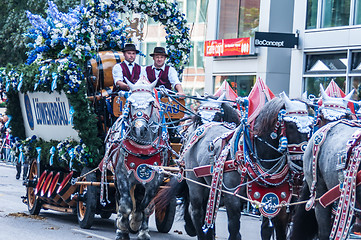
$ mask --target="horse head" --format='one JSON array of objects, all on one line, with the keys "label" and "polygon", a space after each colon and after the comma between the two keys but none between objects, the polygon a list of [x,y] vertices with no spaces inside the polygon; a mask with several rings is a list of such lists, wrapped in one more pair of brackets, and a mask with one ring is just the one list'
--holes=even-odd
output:
[{"label": "horse head", "polygon": [[354,90],[354,89],[346,96],[342,98],[332,97],[328,96],[323,87],[320,83],[320,88],[322,100],[322,105],[319,112],[319,117],[321,121],[320,125],[322,126],[330,122],[342,119],[347,117],[347,105],[353,94]]},{"label": "horse head", "polygon": [[130,128],[130,135],[136,143],[144,144],[148,144],[154,140],[158,135],[158,133],[160,118],[158,105],[153,91],[158,81],[154,81],[153,83],[149,83],[147,79],[143,77],[134,84],[126,79],[128,85],[131,91],[131,94],[128,99],[129,104]]},{"label": "horse head", "polygon": [[197,93],[197,97],[204,100],[198,108],[198,114],[193,120],[196,126],[211,122],[221,122],[226,121],[224,122],[234,123],[239,126],[240,121],[239,117],[235,109],[228,103],[224,102],[226,94],[224,93],[217,98],[211,97],[213,96],[208,96],[204,98]]},{"label": "horse head", "polygon": [[[308,116],[308,110],[307,106],[304,102],[296,100],[290,100],[284,92],[282,92],[279,98],[275,98],[265,104],[255,122],[254,132],[257,136],[256,139],[261,139],[264,141],[255,141],[255,147],[258,153],[258,156],[262,159],[276,159],[286,155],[297,155],[302,156],[304,150],[307,144],[308,137],[314,120]],[[263,163],[265,167],[273,167],[274,162],[269,161]],[[273,151],[269,150],[273,147]]]}]

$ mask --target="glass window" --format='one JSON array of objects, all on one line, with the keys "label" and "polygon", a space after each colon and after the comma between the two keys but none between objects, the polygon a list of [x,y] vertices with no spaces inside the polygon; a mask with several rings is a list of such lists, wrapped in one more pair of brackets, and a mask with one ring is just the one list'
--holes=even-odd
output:
[{"label": "glass window", "polygon": [[355,5],[355,24],[361,24],[361,0],[356,0]]},{"label": "glass window", "polygon": [[203,63],[204,57],[203,58],[204,52],[204,42],[192,42],[193,46],[193,48],[191,48],[190,55],[189,67],[192,68],[203,68],[204,66],[204,61]]},{"label": "glass window", "polygon": [[156,42],[148,42],[142,46],[144,46],[143,52],[146,56],[144,61],[143,62],[144,65],[152,65],[153,63],[153,58],[151,58],[149,54],[150,54],[154,51],[153,50],[155,46],[156,48],[157,44]]},{"label": "glass window", "polygon": [[[207,6],[207,0],[187,0],[187,21],[191,23],[196,22],[197,19],[199,23],[204,22],[205,22],[206,18]],[[197,10],[197,9],[199,9],[198,13]]]},{"label": "glass window", "polygon": [[347,64],[347,54],[345,53],[340,53],[338,54],[331,54],[313,55],[309,55],[307,56],[306,69],[306,73],[326,73],[335,72],[339,73],[342,72],[346,72]]},{"label": "glass window", "polygon": [[352,0],[323,0],[323,1],[322,22],[321,20],[322,27],[329,27],[344,26],[349,25],[350,9],[350,1]]},{"label": "glass window", "polygon": [[361,72],[361,52],[354,52],[352,55],[351,72]]},{"label": "glass window", "polygon": [[254,31],[258,31],[259,23],[259,17],[260,1],[256,1],[248,0],[250,1],[241,0],[240,7],[239,15],[238,32],[238,36],[236,36],[240,38],[243,37],[247,37],[254,36]]},{"label": "glass window", "polygon": [[318,0],[308,0],[307,3],[307,12],[306,25],[306,29],[314,29],[316,28],[317,20],[317,14],[318,4]]},{"label": "glass window", "polygon": [[258,31],[259,22],[259,18],[260,0],[221,0],[220,6],[218,39],[227,39],[253,36],[255,31]]},{"label": "glass window", "polygon": [[357,101],[360,101],[361,99],[361,76],[356,76],[351,78],[351,85],[354,90],[355,88],[355,91],[353,95],[353,99]]},{"label": "glass window", "polygon": [[195,22],[196,18],[197,2],[197,0],[187,0],[187,21],[191,23]]},{"label": "glass window", "polygon": [[227,81],[235,92],[238,94],[236,95],[243,97],[248,96],[255,82],[256,78],[256,76],[252,75],[245,75],[243,76],[215,76],[215,82],[214,87],[215,85],[215,92],[220,87],[223,82],[223,81]]},{"label": "glass window", "polygon": [[332,79],[333,80],[334,80],[341,89],[345,92],[345,81],[346,77],[306,77],[305,80],[305,90],[306,90],[308,94],[312,94],[316,96],[319,96],[320,90],[320,85],[321,83],[325,90]]}]

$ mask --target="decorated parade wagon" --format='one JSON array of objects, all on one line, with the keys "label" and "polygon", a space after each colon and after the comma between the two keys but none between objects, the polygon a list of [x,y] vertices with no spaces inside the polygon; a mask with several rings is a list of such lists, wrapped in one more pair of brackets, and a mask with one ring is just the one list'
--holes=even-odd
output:
[{"label": "decorated parade wagon", "polygon": [[[135,22],[146,22],[146,16],[164,25],[166,35],[166,47],[169,54],[168,64],[174,66],[181,77],[183,66],[187,63],[190,50],[189,32],[183,15],[177,10],[177,4],[164,1],[130,1],[126,0],[106,1],[91,0],[84,6],[78,6],[67,13],[59,12],[56,5],[50,0],[46,18],[26,12],[33,27],[27,34],[30,42],[27,63],[19,66],[9,66],[1,71],[1,78],[6,90],[8,99],[7,114],[11,116],[10,127],[14,138],[13,156],[25,165],[29,163],[29,173],[24,182],[26,193],[24,200],[31,214],[38,214],[42,208],[72,213],[77,212],[79,225],[83,228],[91,227],[95,214],[100,214],[102,218],[109,218],[117,209],[114,171],[100,162],[108,156],[113,144],[108,142],[115,125],[120,127],[118,132],[124,131],[124,111],[129,113],[132,105],[131,93],[112,93],[113,84],[112,67],[123,60],[121,50],[125,44],[142,36]],[[156,102],[159,121],[157,128],[162,135],[162,149],[168,152],[167,165],[172,155],[176,155],[180,147],[180,143],[169,143],[165,122],[183,118],[182,108],[185,101],[168,98],[161,98],[162,94],[151,88],[146,91],[133,87],[134,92],[151,93],[150,97]],[[155,174],[133,162],[128,165],[128,173],[133,173],[140,182],[146,184]],[[169,231],[173,220],[156,219],[160,231],[165,232]],[[129,146],[136,156],[144,158],[144,152],[140,152],[133,146]],[[162,214],[163,218],[174,218],[175,204],[172,211]],[[129,140],[127,144],[135,143]]]}]

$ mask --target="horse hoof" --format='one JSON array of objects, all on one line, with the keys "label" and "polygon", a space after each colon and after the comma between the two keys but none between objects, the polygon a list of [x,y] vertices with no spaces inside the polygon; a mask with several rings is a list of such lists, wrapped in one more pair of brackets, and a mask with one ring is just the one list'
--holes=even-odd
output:
[{"label": "horse hoof", "polygon": [[118,230],[116,232],[116,240],[130,240],[129,233],[124,233]]},{"label": "horse hoof", "polygon": [[150,240],[150,236],[148,230],[141,230],[138,235],[137,238],[139,240]]},{"label": "horse hoof", "polygon": [[137,214],[131,214],[130,217],[129,222],[129,226],[131,230],[136,232],[137,231],[140,229],[142,222],[142,218],[143,214],[139,213]]}]

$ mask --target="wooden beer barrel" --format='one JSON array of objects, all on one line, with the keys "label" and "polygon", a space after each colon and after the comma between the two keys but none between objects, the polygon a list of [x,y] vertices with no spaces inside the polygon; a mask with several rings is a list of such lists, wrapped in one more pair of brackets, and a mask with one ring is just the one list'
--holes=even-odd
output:
[{"label": "wooden beer barrel", "polygon": [[39,195],[44,182],[47,174],[47,173],[46,169],[41,175],[38,181],[35,189],[34,192],[35,195]]},{"label": "wooden beer barrel", "polygon": [[47,198],[51,200],[55,205],[66,206],[68,206],[67,205],[57,193],[58,186],[61,186],[57,183],[59,183],[59,181],[61,173],[59,171],[53,178],[53,179],[47,193]]},{"label": "wooden beer barrel", "polygon": [[40,196],[40,197],[44,198],[42,197],[46,197],[46,195],[45,195],[47,192],[50,186],[51,182],[53,178],[53,172],[51,171],[47,176],[41,189]]},{"label": "wooden beer barrel", "polygon": [[92,74],[96,79],[93,83],[95,90],[106,89],[104,88],[109,87],[113,86],[113,82],[114,82],[112,74],[112,70],[113,66],[117,63],[121,63],[124,59],[123,53],[122,52],[112,51],[102,51],[97,54],[95,59],[91,59],[90,61],[91,67],[91,72]]},{"label": "wooden beer barrel", "polygon": [[76,191],[77,186],[71,184],[71,180],[73,175],[73,171],[71,171],[64,179],[60,185],[57,191],[57,192],[64,201],[64,202],[70,206],[75,206],[76,204],[76,202],[75,201],[71,199],[71,195]]}]

